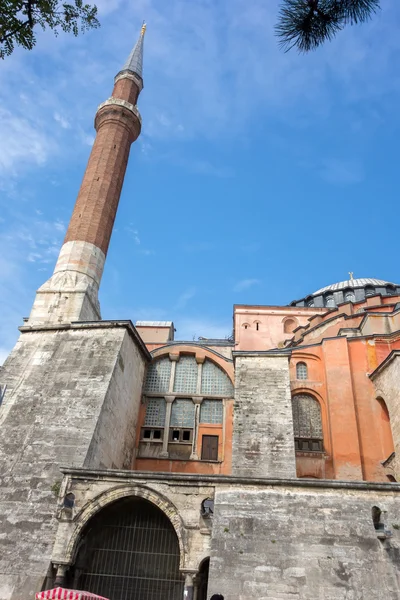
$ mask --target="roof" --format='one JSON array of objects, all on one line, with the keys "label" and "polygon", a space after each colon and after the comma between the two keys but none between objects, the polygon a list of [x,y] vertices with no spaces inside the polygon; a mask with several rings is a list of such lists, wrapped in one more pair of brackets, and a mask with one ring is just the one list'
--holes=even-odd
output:
[{"label": "roof", "polygon": [[137,42],[120,72],[120,73],[129,72],[135,73],[137,75],[143,80],[143,55],[144,37],[146,26],[144,23],[142,27],[141,33]]},{"label": "roof", "polygon": [[318,295],[327,291],[337,291],[349,288],[356,288],[370,286],[376,286],[397,285],[390,282],[383,280],[371,278],[360,278],[356,279],[352,279],[332,284],[324,287],[318,290],[312,294],[313,296]]},{"label": "roof", "polygon": [[143,321],[136,321],[135,327],[172,327],[174,322],[170,321],[145,321],[141,320]]}]

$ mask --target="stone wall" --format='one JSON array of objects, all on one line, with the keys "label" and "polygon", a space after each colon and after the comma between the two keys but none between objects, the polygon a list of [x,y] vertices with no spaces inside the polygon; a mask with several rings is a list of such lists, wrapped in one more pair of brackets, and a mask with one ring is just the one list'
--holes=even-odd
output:
[{"label": "stone wall", "polygon": [[[195,576],[204,558],[211,556],[208,598],[214,593],[222,593],[227,600],[377,600],[382,597],[388,600],[398,600],[400,592],[400,504],[398,500],[400,485],[329,481],[253,479],[224,476],[209,476],[67,469],[60,497],[59,524],[52,560],[59,564],[73,565],[80,537],[90,519],[111,503],[128,496],[145,498],[160,508],[169,518],[177,533],[181,551],[180,567],[182,574],[189,573]],[[214,496],[214,517],[204,520],[200,513],[201,501]],[[381,510],[384,527],[379,540],[372,519],[372,509],[375,505]],[[63,495],[71,492],[76,496],[73,512],[60,508]]]},{"label": "stone wall", "polygon": [[393,464],[391,465],[397,480],[400,476],[400,383],[400,352],[396,351],[389,359],[382,369],[377,371],[373,378],[373,383],[375,384],[376,396],[382,398],[385,402],[389,413],[394,445],[396,454]]},{"label": "stone wall", "polygon": [[284,354],[235,353],[235,394],[232,463],[232,474],[242,476],[287,478],[296,476],[292,409],[291,404],[288,355]]},{"label": "stone wall", "polygon": [[131,325],[104,322],[97,324],[77,324],[56,329],[43,328],[34,330],[25,328],[16,346],[2,368],[2,383],[9,385],[0,411],[0,578],[0,600],[16,600],[32,598],[34,593],[42,586],[50,564],[51,550],[54,541],[56,500],[61,479],[60,465],[107,467],[121,467],[131,462],[144,368],[148,355]]},{"label": "stone wall", "polygon": [[[216,487],[209,588],[208,594],[221,593],[229,600],[377,600],[381,598],[396,600],[400,597],[400,504],[398,500],[399,486],[391,493],[389,484],[379,489],[347,485],[335,487],[326,482],[319,487],[306,482],[294,486],[286,481],[284,486],[268,485],[220,485]],[[387,527],[394,533],[392,537],[380,542],[370,516],[373,505],[383,509]]]}]

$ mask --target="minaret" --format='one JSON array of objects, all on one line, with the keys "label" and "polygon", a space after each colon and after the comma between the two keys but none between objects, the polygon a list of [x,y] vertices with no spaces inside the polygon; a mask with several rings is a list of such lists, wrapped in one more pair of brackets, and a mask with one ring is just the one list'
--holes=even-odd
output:
[{"label": "minaret", "polygon": [[28,323],[34,325],[80,321],[92,321],[101,319],[98,292],[126,170],[131,145],[139,136],[141,129],[141,117],[136,105],[140,93],[143,88],[142,69],[144,36],[146,28],[144,24],[138,41],[129,56],[124,66],[114,79],[114,87],[111,97],[99,106],[95,118],[96,136],[71,219],[52,277],[38,290]]}]

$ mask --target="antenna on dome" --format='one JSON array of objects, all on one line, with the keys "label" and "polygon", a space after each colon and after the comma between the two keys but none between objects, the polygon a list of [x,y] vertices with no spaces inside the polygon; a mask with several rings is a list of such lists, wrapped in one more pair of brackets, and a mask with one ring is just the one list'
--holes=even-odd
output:
[{"label": "antenna on dome", "polygon": [[350,278],[350,280],[352,280],[355,278],[353,277],[354,273],[352,272],[347,273],[349,274]]}]

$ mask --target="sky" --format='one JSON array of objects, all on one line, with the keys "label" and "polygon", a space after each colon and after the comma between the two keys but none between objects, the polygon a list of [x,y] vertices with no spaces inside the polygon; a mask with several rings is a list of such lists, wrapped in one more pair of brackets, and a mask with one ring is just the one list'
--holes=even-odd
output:
[{"label": "sky", "polygon": [[398,283],[398,189],[400,122],[400,35],[400,2],[385,0],[383,9],[369,24],[345,29],[336,39],[310,54],[283,53],[274,34],[279,0],[101,0],[97,3],[101,28],[78,37],[39,31],[37,46],[30,52],[20,49],[0,63],[0,365],[15,344],[23,317],[29,316],[36,289],[51,276],[81,182],[94,138],[93,120],[98,105],[111,95],[114,76],[124,63],[137,38],[144,18],[147,22],[144,59],[144,88],[138,103],[143,120],[142,134],[132,149],[100,292],[103,319],[174,320],[177,340],[231,335],[233,304],[287,304],[326,285],[348,279],[349,270],[357,277],[374,277]]}]

